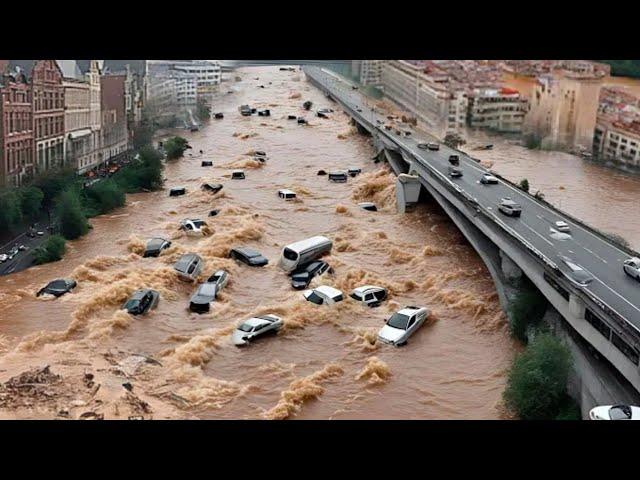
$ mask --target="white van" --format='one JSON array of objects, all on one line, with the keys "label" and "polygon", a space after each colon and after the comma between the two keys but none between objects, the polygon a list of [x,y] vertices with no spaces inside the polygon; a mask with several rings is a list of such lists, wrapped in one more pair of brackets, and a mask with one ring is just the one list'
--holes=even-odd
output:
[{"label": "white van", "polygon": [[286,189],[282,189],[278,191],[278,193],[279,197],[286,200],[292,200],[296,199],[296,193],[291,190]]},{"label": "white van", "polygon": [[296,242],[286,246],[283,248],[279,264],[282,269],[289,272],[294,270],[298,267],[318,258],[322,255],[331,251],[332,245],[332,241],[324,236],[316,236],[308,239]]}]

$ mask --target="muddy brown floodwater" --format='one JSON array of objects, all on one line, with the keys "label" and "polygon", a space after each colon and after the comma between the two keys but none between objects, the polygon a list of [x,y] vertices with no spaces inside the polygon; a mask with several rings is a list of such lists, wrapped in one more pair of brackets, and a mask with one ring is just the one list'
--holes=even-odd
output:
[{"label": "muddy brown floodwater", "polygon": [[[0,382],[14,381],[0,385],[0,418],[95,418],[105,418],[350,419],[481,419],[502,418],[501,398],[507,369],[517,346],[512,341],[490,277],[480,258],[438,206],[425,203],[406,215],[396,214],[394,177],[383,164],[373,164],[370,140],[355,133],[342,111],[322,120],[301,109],[303,100],[311,99],[315,107],[335,107],[298,72],[280,72],[276,66],[238,70],[241,81],[224,84],[213,110],[225,112],[225,119],[211,122],[199,132],[186,134],[193,148],[185,158],[166,165],[166,190],[127,196],[127,207],[92,220],[93,230],[81,240],[70,242],[65,260],[0,278]],[[307,303],[276,264],[281,248],[287,243],[320,234],[333,238],[334,248],[327,260],[336,271],[321,282],[346,291],[363,284],[380,284],[390,289],[391,299],[375,310],[357,305],[349,299],[329,308]],[[186,306],[195,285],[177,279],[171,265],[183,252],[197,252],[207,261],[203,277],[222,267],[230,271],[230,281],[208,314],[191,314]],[[400,349],[376,344],[376,333],[390,313],[405,305],[427,305],[433,312],[431,320]],[[284,317],[283,331],[241,349],[232,345],[229,336],[237,322],[249,316],[271,312]],[[147,316],[133,317],[118,309],[134,289],[151,287],[161,291],[160,305]],[[226,258],[231,246],[254,246],[271,260],[265,269],[240,266]],[[57,277],[73,277],[79,286],[71,293],[52,301],[34,297],[35,290]],[[204,238],[184,237],[177,228],[179,220],[198,216],[207,219],[212,231]],[[155,260],[140,257],[146,239],[153,236],[171,237],[174,245]],[[364,173],[344,184],[333,184],[316,171],[360,166]],[[240,117],[237,106],[246,103],[271,110],[272,117]],[[21,390],[21,373],[47,365],[50,371],[32,373],[23,378],[42,378],[41,386]],[[199,190],[204,180],[224,183],[224,189],[214,196]],[[281,187],[298,192],[298,202],[285,202],[276,196]],[[189,190],[185,197],[168,197],[168,187],[183,185]],[[250,159],[252,150],[266,150],[269,160],[263,165]],[[379,212],[360,211],[357,201],[376,201]],[[285,117],[289,114],[306,115],[310,125],[301,126]],[[234,167],[246,170],[246,180],[230,180],[229,174]],[[214,168],[200,168],[201,158],[214,160]],[[219,216],[206,217],[211,208],[221,208]]]}]

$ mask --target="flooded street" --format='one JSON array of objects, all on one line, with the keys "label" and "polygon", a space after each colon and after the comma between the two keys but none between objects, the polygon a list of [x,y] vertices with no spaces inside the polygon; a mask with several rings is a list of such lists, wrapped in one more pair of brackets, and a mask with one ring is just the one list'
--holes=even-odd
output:
[{"label": "flooded street", "polygon": [[[2,382],[29,369],[47,365],[62,378],[53,394],[38,402],[0,400],[0,418],[53,418],[62,410],[75,419],[89,411],[111,419],[140,415],[146,418],[265,419],[501,419],[501,399],[506,373],[517,347],[511,338],[490,276],[477,254],[437,205],[423,204],[403,216],[395,211],[395,178],[384,164],[370,160],[375,153],[368,138],[358,135],[340,110],[321,120],[301,107],[306,99],[314,102],[313,110],[323,107],[338,108],[305,81],[303,73],[279,71],[276,66],[237,70],[242,81],[224,83],[212,111],[226,114],[195,133],[178,132],[194,147],[183,159],[166,164],[164,191],[130,195],[124,208],[91,220],[94,229],[81,240],[70,242],[64,260],[0,278],[0,378]],[[332,254],[325,259],[336,271],[311,283],[332,285],[348,295],[353,287],[370,284],[388,287],[391,298],[374,310],[347,299],[331,307],[307,303],[277,264],[283,245],[316,235],[326,235],[334,241]],[[200,253],[206,263],[200,281],[222,267],[230,272],[230,281],[207,314],[190,313],[187,303],[196,286],[178,278],[171,265],[186,252]],[[429,320],[401,349],[377,344],[376,335],[386,318],[405,305],[424,305],[433,311]],[[284,317],[284,327],[279,333],[238,349],[230,341],[230,333],[241,319],[268,313]],[[138,288],[155,288],[162,295],[157,309],[142,317],[133,317],[118,308]],[[34,293],[52,278],[73,277],[79,284],[73,292],[55,300],[36,298]],[[252,268],[227,259],[230,247],[253,246],[270,260],[265,268]],[[209,223],[210,234],[201,238],[186,237],[177,227],[183,218],[203,218]],[[141,258],[146,240],[154,235],[172,239],[173,245],[158,258]],[[351,168],[360,167],[364,173],[343,183],[331,183],[316,171]],[[578,184],[604,210],[609,201],[592,195],[625,196],[621,188]],[[241,104],[270,109],[272,117],[242,117],[237,110]],[[553,191],[532,169],[527,175],[534,189],[541,188],[554,203]],[[213,195],[199,189],[204,181],[223,183],[223,191]],[[281,187],[297,191],[298,201],[286,202],[276,195]],[[356,205],[363,200],[376,202],[379,212],[366,212]],[[168,197],[168,188],[186,186],[187,196]],[[254,149],[267,151],[266,164],[251,160]],[[230,172],[237,168],[245,169],[246,180],[230,180]],[[286,118],[288,114],[305,115],[308,127]],[[499,173],[510,164],[494,157]],[[563,196],[579,189],[568,180]],[[212,159],[214,167],[200,167],[201,159]],[[206,217],[212,208],[221,209],[216,217]],[[132,392],[121,387],[124,382],[132,384]]]}]

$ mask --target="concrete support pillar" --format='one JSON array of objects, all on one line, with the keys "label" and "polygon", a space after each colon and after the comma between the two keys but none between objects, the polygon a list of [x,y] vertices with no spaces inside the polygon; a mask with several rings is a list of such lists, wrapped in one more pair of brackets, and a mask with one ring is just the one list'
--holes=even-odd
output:
[{"label": "concrete support pillar", "polygon": [[500,250],[499,254],[501,259],[501,269],[503,274],[508,281],[512,281],[517,280],[521,278],[523,273],[516,263]]},{"label": "concrete support pillar", "polygon": [[569,305],[569,309],[572,315],[579,319],[585,318],[585,310],[586,308],[584,302],[579,298],[573,294],[570,293]]},{"label": "concrete support pillar", "polygon": [[396,180],[396,189],[397,209],[399,213],[404,213],[418,202],[421,186],[418,176],[403,174],[399,174]]}]

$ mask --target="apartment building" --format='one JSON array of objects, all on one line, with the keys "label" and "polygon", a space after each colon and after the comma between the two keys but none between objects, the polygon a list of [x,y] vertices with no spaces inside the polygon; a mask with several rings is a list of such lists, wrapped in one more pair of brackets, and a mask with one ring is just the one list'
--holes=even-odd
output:
[{"label": "apartment building", "polygon": [[363,85],[368,85],[379,86],[382,82],[382,70],[384,61],[380,60],[360,60],[358,66],[358,70],[357,74],[360,82]]},{"label": "apartment building", "polygon": [[100,77],[101,85],[101,109],[102,115],[101,126],[102,140],[101,144],[102,150],[102,161],[106,161],[119,156],[127,152],[129,148],[128,141],[129,141],[124,94],[125,88],[125,75],[104,75]]},{"label": "apartment building", "polygon": [[63,78],[65,104],[64,121],[65,145],[65,164],[70,166],[82,173],[91,162],[91,156],[93,152],[91,122],[91,95],[89,82],[81,79],[71,78]]},{"label": "apartment building", "polygon": [[517,90],[509,88],[504,88],[494,89],[474,89],[469,96],[468,123],[470,127],[488,129],[503,133],[518,133],[522,132],[524,120],[528,107],[528,103],[526,99],[522,98]]},{"label": "apartment building", "polygon": [[197,94],[204,95],[212,93],[216,91],[218,86],[221,82],[221,64],[217,62],[202,60],[203,61],[180,62],[174,63],[172,69],[195,79]]},{"label": "apartment building", "polygon": [[640,120],[633,120],[629,122],[625,122],[615,119],[609,121],[604,116],[599,118],[595,130],[593,144],[593,152],[599,157],[605,160],[609,160],[623,165],[635,168],[640,168]]}]

